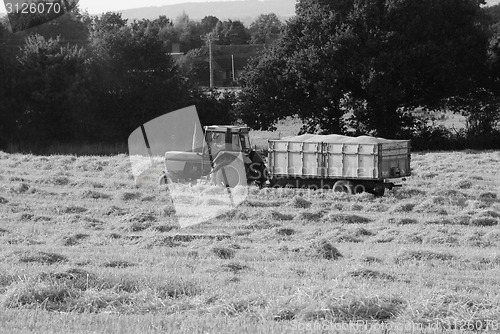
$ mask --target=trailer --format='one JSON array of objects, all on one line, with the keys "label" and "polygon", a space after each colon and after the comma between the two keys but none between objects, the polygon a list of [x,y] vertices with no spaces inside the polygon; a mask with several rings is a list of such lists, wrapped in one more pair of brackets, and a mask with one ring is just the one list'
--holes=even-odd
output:
[{"label": "trailer", "polygon": [[387,189],[402,186],[394,182],[403,181],[411,175],[410,164],[411,154],[410,140],[392,140],[367,136],[353,137],[338,135],[322,135],[304,134],[304,135],[274,140],[269,140],[269,148],[267,168],[270,185],[274,187],[301,187],[331,189],[351,193],[369,192],[381,197]]}]

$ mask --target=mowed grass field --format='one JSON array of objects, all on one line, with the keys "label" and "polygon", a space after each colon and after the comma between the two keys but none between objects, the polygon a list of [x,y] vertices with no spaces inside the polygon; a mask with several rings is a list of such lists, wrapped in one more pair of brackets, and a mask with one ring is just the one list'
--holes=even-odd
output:
[{"label": "mowed grass field", "polygon": [[[127,156],[102,157],[38,156],[0,153],[0,333],[286,333],[329,332],[351,325],[345,332],[444,332],[461,328],[494,332],[500,325],[500,152],[467,152],[412,154],[413,175],[402,188],[390,191],[380,199],[369,194],[349,195],[331,192],[294,189],[250,189],[248,199],[236,208],[203,224],[180,229],[172,213],[167,190],[151,182],[136,187]],[[201,195],[211,190],[209,185],[195,185],[192,192]],[[148,172],[156,178],[160,167]]]}]

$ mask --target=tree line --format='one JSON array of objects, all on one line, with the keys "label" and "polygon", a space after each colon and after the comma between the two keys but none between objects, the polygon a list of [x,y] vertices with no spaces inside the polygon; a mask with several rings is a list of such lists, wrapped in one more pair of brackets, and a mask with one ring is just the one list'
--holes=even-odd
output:
[{"label": "tree line", "polygon": [[[52,143],[105,143],[126,142],[128,136],[137,126],[165,113],[193,104],[197,105],[203,124],[236,122],[232,110],[234,94],[200,89],[190,76],[187,62],[177,63],[170,55],[173,43],[179,43],[184,51],[203,48],[202,36],[213,31],[220,37],[217,44],[262,43],[266,37],[259,24],[252,24],[248,30],[240,21],[222,21],[211,15],[200,21],[192,21],[186,14],[172,20],[162,16],[154,20],[144,20],[129,22],[118,13],[109,12],[99,16],[91,16],[75,8],[72,12],[53,21],[30,30],[13,34],[8,31],[6,17],[0,27],[0,150],[10,143],[24,143],[36,150]],[[269,18],[276,23],[281,24],[274,14],[263,15],[258,19]]]},{"label": "tree line", "polygon": [[[299,0],[296,7],[296,15],[284,24],[273,14],[260,15],[247,29],[240,21],[222,21],[211,15],[197,22],[184,15],[172,20],[163,16],[153,20],[128,21],[115,12],[92,16],[77,9],[47,24],[14,35],[8,31],[6,18],[0,26],[0,150],[11,142],[36,144],[42,147],[50,143],[122,143],[137,126],[167,112],[193,104],[197,106],[203,124],[226,124],[240,121],[256,129],[272,129],[278,120],[296,115],[304,121],[303,132],[351,134],[367,134],[391,138],[411,138],[416,148],[500,147],[500,6],[484,7],[478,0],[337,0]],[[253,59],[240,79],[241,93],[228,93],[201,89],[192,78],[205,47],[202,37],[209,33],[217,35],[217,44],[268,44],[262,55]],[[433,124],[433,111],[445,109],[466,116],[467,126],[465,130],[454,130]],[[175,61],[170,54],[173,43],[178,43],[187,56]],[[429,110],[425,118],[414,110]]]}]

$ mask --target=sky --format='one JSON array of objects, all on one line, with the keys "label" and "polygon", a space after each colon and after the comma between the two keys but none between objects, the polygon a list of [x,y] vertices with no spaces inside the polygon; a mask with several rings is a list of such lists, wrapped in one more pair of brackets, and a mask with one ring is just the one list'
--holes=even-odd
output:
[{"label": "sky", "polygon": [[102,12],[126,9],[154,6],[161,6],[189,2],[210,2],[210,0],[168,0],[139,0],[141,1],[133,0],[106,1],[100,0],[80,0],[80,9],[88,9],[89,13],[94,14],[102,13]]},{"label": "sky", "polygon": [[[204,2],[215,1],[213,0],[113,0],[115,1],[109,0],[105,1],[101,0],[80,0],[80,9],[86,9],[92,14],[97,14],[108,11],[115,11],[125,9],[153,6],[160,6],[173,4],[187,2]],[[486,0],[488,5],[494,5],[500,3],[500,0]],[[5,7],[0,4],[0,13],[5,13],[6,11]]]},{"label": "sky", "polygon": [[[105,1],[101,0],[80,0],[79,3],[81,9],[86,9],[92,14],[99,14],[103,12],[110,11],[115,11],[119,10],[136,8],[154,6],[161,6],[189,2],[209,2],[214,0],[139,0],[109,0]],[[4,5],[0,4],[0,13],[5,13],[6,10]],[[215,0],[220,1],[222,0]]]}]

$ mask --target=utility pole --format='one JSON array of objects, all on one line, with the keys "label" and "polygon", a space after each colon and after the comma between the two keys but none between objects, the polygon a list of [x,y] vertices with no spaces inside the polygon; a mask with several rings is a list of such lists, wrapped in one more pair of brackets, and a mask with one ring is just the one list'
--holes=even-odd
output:
[{"label": "utility pole", "polygon": [[235,79],[235,70],[234,55],[231,55],[232,63],[232,79],[234,85]]},{"label": "utility pole", "polygon": [[218,40],[218,39],[214,34],[212,31],[204,36],[200,36],[202,40],[206,41],[208,43],[209,51],[209,62],[210,82],[210,88],[213,88],[214,86],[213,64],[212,42]]}]

